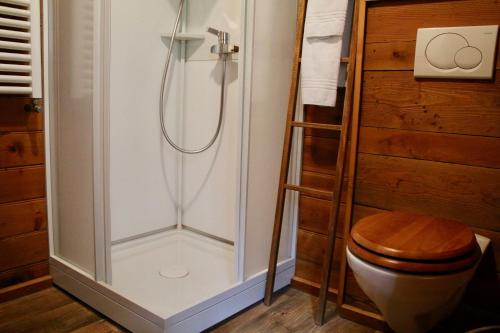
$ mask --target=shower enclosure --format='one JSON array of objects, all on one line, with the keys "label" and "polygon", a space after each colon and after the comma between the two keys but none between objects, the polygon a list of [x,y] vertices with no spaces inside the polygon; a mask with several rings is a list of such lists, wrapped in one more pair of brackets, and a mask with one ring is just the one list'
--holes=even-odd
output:
[{"label": "shower enclosure", "polygon": [[[51,272],[56,284],[131,330],[141,332],[196,332],[209,327],[262,298],[267,264],[281,154],[296,15],[296,2],[287,0],[82,0],[76,1],[44,0],[44,46],[47,175],[51,250]],[[276,288],[289,284],[294,268],[294,231],[296,194],[288,197],[288,226],[284,230]],[[297,178],[298,170],[290,175]],[[177,21],[178,29],[172,34]]]}]

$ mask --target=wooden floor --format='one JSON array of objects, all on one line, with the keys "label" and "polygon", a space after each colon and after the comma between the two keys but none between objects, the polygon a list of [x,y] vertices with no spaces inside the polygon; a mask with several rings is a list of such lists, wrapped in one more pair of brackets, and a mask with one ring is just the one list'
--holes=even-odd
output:
[{"label": "wooden floor", "polygon": [[[111,322],[79,301],[57,288],[51,288],[11,301],[0,303],[0,333],[16,333],[20,332],[33,333],[41,332],[54,333],[66,332],[89,333],[103,333],[126,332],[126,330]],[[292,288],[278,294],[272,306],[267,307],[259,303],[207,331],[216,333],[229,332],[247,333],[270,332],[276,333],[283,332],[321,332],[352,333],[372,333],[374,330],[343,319],[335,315],[322,327],[315,326],[312,317],[312,310],[316,298]],[[331,316],[331,307],[329,311]]]},{"label": "wooden floor", "polygon": [[125,332],[127,331],[112,323],[82,303],[58,289],[53,287],[33,294],[0,304],[0,333],[36,333],[40,332],[53,333],[71,332],[84,333],[104,333]]},{"label": "wooden floor", "polygon": [[323,326],[319,327],[314,324],[313,315],[313,311],[316,307],[316,302],[317,298],[293,288],[288,288],[276,296],[271,307],[267,307],[261,302],[242,312],[206,332],[217,333],[235,332],[242,333],[255,333],[308,332],[364,333],[372,333],[377,331],[344,319],[335,314],[330,302],[327,311],[327,316],[328,320]]}]

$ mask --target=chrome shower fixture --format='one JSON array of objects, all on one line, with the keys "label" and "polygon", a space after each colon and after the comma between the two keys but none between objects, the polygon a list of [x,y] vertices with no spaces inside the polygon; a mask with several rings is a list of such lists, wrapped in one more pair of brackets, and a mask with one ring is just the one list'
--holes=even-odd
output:
[{"label": "chrome shower fixture", "polygon": [[218,37],[218,44],[212,45],[210,51],[214,54],[218,54],[221,58],[233,53],[238,53],[240,48],[236,45],[230,44],[230,34],[227,32],[215,29],[216,28],[209,27],[206,31]]},{"label": "chrome shower fixture", "polygon": [[163,135],[166,140],[173,148],[179,152],[187,154],[196,154],[204,152],[212,146],[219,136],[222,126],[224,115],[224,105],[226,89],[226,76],[228,55],[239,51],[239,46],[229,45],[229,33],[212,28],[208,28],[208,32],[218,36],[218,44],[211,46],[211,52],[219,55],[219,58],[222,62],[221,82],[219,108],[219,115],[216,130],[208,143],[201,147],[194,149],[187,149],[175,143],[173,139],[169,135],[165,123],[164,104],[165,106],[165,89],[167,78],[169,71],[172,52],[178,29],[181,16],[184,6],[185,0],[180,0],[178,13],[174,25],[171,35],[170,45],[168,51],[162,77],[159,102],[159,113],[161,130]]}]

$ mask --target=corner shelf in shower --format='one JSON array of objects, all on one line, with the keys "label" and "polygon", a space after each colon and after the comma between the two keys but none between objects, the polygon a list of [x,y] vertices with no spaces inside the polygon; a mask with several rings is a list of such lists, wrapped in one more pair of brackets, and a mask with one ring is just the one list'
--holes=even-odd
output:
[{"label": "corner shelf in shower", "polygon": [[[205,35],[200,33],[194,33],[178,32],[176,35],[175,40],[184,41],[190,41],[203,40],[205,39]],[[161,37],[168,38],[170,39],[172,37],[172,33],[163,33],[162,32]]]}]

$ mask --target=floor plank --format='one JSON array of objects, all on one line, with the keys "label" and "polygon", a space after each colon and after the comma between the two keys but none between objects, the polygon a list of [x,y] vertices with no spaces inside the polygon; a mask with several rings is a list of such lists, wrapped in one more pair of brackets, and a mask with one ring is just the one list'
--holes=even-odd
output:
[{"label": "floor plank", "polygon": [[80,329],[73,331],[73,333],[116,333],[123,332],[123,330],[122,330],[113,324],[103,319],[100,320],[88,325],[80,328]]},{"label": "floor plank", "polygon": [[127,332],[126,330],[111,322],[95,311],[59,289],[53,287],[8,302],[0,303],[0,333],[58,333],[75,332],[82,333],[89,332],[104,333]]},{"label": "floor plank", "polygon": [[268,308],[261,302],[253,306],[211,329],[205,332],[216,333],[237,332],[241,333],[278,332],[316,332],[359,333],[373,333],[377,331],[372,329],[341,318],[334,311],[333,305],[327,309],[327,315],[328,321],[321,327],[316,326],[313,319],[313,312],[316,308],[316,297],[310,295],[293,288],[288,288],[277,295],[272,305]]},{"label": "floor plank", "polygon": [[[33,294],[0,304],[0,333],[63,333],[67,332],[82,333],[123,333],[127,332],[124,328],[120,327],[92,309],[59,289],[53,287]],[[328,321],[323,327],[317,327],[314,323],[312,315],[316,305],[316,298],[310,295],[293,288],[287,288],[276,296],[274,303],[270,308],[259,303],[242,312],[206,332],[216,333],[233,332],[243,333],[276,332],[330,332],[334,331],[338,333],[374,333],[374,330],[341,318],[334,312],[333,306],[329,307],[327,314]]]}]

